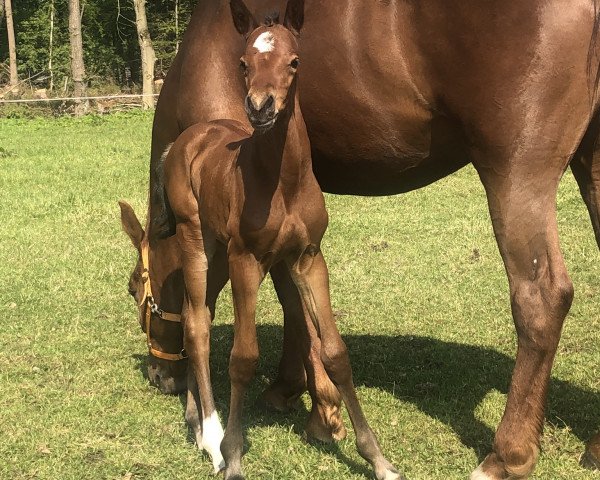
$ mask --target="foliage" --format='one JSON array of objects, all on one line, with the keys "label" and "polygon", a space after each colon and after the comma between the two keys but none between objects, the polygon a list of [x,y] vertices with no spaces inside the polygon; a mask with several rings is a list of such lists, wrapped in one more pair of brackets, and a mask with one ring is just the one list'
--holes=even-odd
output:
[{"label": "foliage", "polygon": [[[93,87],[111,83],[119,85],[125,89],[133,89],[141,77],[141,65],[132,0],[81,0],[84,55],[88,84]],[[55,89],[63,89],[64,79],[70,77],[70,54],[68,24],[68,0],[20,0],[13,5],[19,75],[21,79],[31,79],[32,84],[38,88],[49,86],[48,62],[49,58],[50,14],[52,2],[55,9],[52,59]],[[165,75],[175,55],[177,42],[182,37],[195,2],[191,0],[179,0],[179,30],[176,35],[175,22],[175,0],[157,0],[146,4],[149,26],[157,56],[156,75],[160,77]],[[8,46],[6,40],[6,24],[0,21],[0,85],[7,82],[7,69],[1,65],[8,62]]]},{"label": "foliage", "polygon": [[[146,349],[133,302],[127,293],[127,282],[136,254],[119,226],[117,199],[128,199],[143,220],[146,205],[151,118],[146,112],[114,116],[88,116],[81,119],[1,119],[0,130],[0,259],[0,312],[3,321],[0,331],[0,432],[0,479],[213,479],[209,461],[187,440],[182,405],[184,398],[163,396],[144,379]],[[322,247],[330,269],[333,306],[350,353],[356,385],[367,416],[378,435],[384,452],[411,480],[464,480],[489,449],[504,407],[516,343],[505,273],[492,233],[484,193],[475,171],[469,167],[425,189],[393,197],[369,198],[327,195],[330,224]],[[599,258],[590,223],[572,175],[566,172],[557,201],[561,247],[577,293],[564,328],[552,376],[541,454],[533,479],[598,480],[598,473],[588,472],[577,464],[585,442],[600,425],[600,366]],[[281,309],[268,279],[261,288],[257,320],[261,355],[256,379],[250,388],[244,414],[247,478],[261,480],[356,480],[373,478],[369,468],[356,452],[353,435],[336,445],[307,444],[301,437],[309,403],[305,395],[299,408],[287,414],[267,412],[256,406],[263,387],[275,375],[281,344]],[[218,410],[224,420],[227,415],[229,388],[227,365],[232,338],[230,293],[227,289],[220,300],[212,333],[211,367]]]}]

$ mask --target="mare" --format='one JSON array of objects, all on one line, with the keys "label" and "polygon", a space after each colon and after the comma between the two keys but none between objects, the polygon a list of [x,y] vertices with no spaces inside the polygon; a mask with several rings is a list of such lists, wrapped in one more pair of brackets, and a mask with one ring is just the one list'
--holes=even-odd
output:
[{"label": "mare", "polygon": [[[471,476],[475,479],[525,478],[533,471],[538,455],[549,377],[564,321],[573,298],[573,288],[560,250],[556,218],[556,195],[559,182],[568,166],[577,180],[600,246],[600,149],[596,146],[600,131],[598,106],[599,52],[598,30],[600,5],[597,0],[380,0],[305,0],[302,41],[301,107],[311,141],[313,168],[323,191],[360,195],[382,195],[400,193],[425,186],[472,162],[487,193],[491,219],[508,280],[513,317],[518,338],[516,360],[505,410],[489,454]],[[243,106],[244,86],[234,66],[245,46],[232,22],[226,0],[215,0],[197,5],[177,56],[167,76],[156,109],[152,141],[148,235],[158,248],[164,248],[159,229],[152,226],[160,202],[156,194],[161,184],[161,155],[183,130],[196,122],[224,118],[247,122]],[[270,392],[275,403],[284,404],[301,384],[304,366],[286,325],[280,373]],[[303,315],[286,271],[271,272],[287,318]],[[256,18],[281,7],[282,0],[247,0],[248,7]],[[587,453],[598,462],[600,436],[591,441]],[[179,290],[172,301],[180,301],[184,290]]]},{"label": "mare", "polygon": [[[190,389],[199,388],[204,432],[218,425],[210,381],[209,361],[211,312],[207,293],[216,289],[208,283],[216,277],[230,277],[234,307],[234,340],[229,363],[231,390],[229,416],[220,448],[225,462],[225,480],[240,479],[243,446],[242,409],[248,384],[254,376],[259,354],[255,322],[258,288],[274,264],[284,264],[297,288],[310,322],[294,326],[298,332],[315,330],[319,340],[317,349],[325,369],[342,396],[356,432],[358,452],[372,465],[379,480],[399,479],[400,475],[382,455],[380,446],[363,413],[355,391],[347,349],[336,327],[330,303],[327,267],[319,247],[328,222],[323,195],[312,170],[309,139],[300,109],[297,90],[298,44],[294,33],[300,32],[302,14],[293,5],[286,10],[283,26],[275,23],[259,26],[242,0],[230,2],[236,30],[248,40],[241,64],[248,92],[244,104],[254,131],[250,134],[243,123],[224,119],[194,124],[180,135],[170,149],[164,162],[165,220],[167,229],[175,229],[181,252],[185,292],[182,314],[185,347],[196,382]],[[214,460],[216,453],[208,448]]]}]

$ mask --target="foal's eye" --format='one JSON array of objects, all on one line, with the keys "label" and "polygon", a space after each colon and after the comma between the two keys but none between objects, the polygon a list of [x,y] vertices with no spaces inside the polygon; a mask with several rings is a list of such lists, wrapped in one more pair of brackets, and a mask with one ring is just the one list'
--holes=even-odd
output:
[{"label": "foal's eye", "polygon": [[299,64],[299,59],[297,58],[295,58],[291,61],[290,66],[294,70],[298,68]]}]

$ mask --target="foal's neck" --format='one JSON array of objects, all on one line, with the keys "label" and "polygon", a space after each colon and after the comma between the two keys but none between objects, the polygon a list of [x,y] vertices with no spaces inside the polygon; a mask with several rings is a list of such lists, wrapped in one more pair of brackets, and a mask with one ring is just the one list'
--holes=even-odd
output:
[{"label": "foal's neck", "polygon": [[308,136],[300,108],[297,93],[294,92],[293,99],[281,113],[275,124],[269,131],[259,135],[255,134],[253,138],[254,142],[254,161],[268,172],[278,176],[281,186],[289,186],[298,185],[299,180],[312,168]]}]

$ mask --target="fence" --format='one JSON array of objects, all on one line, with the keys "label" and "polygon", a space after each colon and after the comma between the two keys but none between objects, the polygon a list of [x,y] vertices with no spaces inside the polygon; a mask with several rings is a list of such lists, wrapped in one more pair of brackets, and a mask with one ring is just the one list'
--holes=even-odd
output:
[{"label": "fence", "polygon": [[[117,95],[105,95],[78,97],[59,97],[37,98],[9,99],[0,99],[0,109],[3,105],[20,104],[29,104],[38,108],[48,105],[54,111],[68,113],[76,101],[84,101],[95,102],[95,106],[90,109],[101,113],[126,108],[141,108],[141,99],[151,95],[135,94],[119,94]],[[132,104],[127,100],[139,99],[139,101]],[[151,94],[154,99],[160,94]],[[57,103],[61,105],[54,105]]]}]

